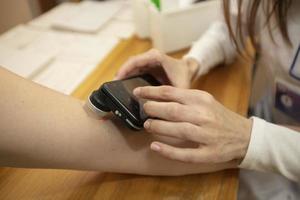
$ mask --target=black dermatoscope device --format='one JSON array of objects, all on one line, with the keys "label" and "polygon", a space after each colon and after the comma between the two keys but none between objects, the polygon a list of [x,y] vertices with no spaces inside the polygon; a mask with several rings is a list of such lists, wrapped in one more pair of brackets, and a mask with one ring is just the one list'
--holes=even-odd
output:
[{"label": "black dermatoscope device", "polygon": [[152,76],[147,74],[133,77],[127,79],[108,82],[104,83],[99,89],[92,92],[88,99],[88,104],[89,108],[93,110],[98,116],[105,116],[107,113],[112,112],[126,124],[130,128],[134,130],[141,130],[144,123],[148,118],[143,109],[143,104],[147,101],[144,99],[139,99],[133,95],[133,90],[138,87],[149,86],[157,86],[162,85]]}]

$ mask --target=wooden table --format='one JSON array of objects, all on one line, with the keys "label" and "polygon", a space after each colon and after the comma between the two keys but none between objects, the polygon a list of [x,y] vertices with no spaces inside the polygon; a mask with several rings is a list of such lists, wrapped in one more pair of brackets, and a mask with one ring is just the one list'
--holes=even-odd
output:
[{"label": "wooden table", "polygon": [[[80,171],[62,170],[17,169],[11,168],[0,168],[0,200],[39,199],[56,199],[54,200],[66,199],[70,200],[77,199],[102,199],[155,200],[159,199],[170,200],[211,199],[236,199],[238,186],[238,170],[229,170],[207,174],[192,175],[180,177],[153,177],[105,173]],[[197,82],[194,87],[208,91],[214,95],[217,99],[230,109],[243,115],[246,115],[250,88],[250,65],[240,60],[230,66],[219,67]],[[104,82],[112,79],[118,69],[130,56],[144,52],[151,48],[151,43],[147,40],[141,40],[134,37],[121,42],[76,91],[71,95],[81,99],[86,99],[90,92]],[[185,50],[172,54],[171,56],[180,57],[187,51]]]}]

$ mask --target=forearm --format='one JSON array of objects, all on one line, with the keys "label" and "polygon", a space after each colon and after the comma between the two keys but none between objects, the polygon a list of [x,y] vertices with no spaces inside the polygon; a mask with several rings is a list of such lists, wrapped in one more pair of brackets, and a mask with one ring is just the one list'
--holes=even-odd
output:
[{"label": "forearm", "polygon": [[[149,149],[149,145],[154,138],[150,134],[143,132],[133,132],[126,128],[119,121],[114,119],[103,121],[92,118],[83,108],[82,102],[76,99],[58,93],[40,86],[16,76],[0,68],[0,90],[1,94],[0,103],[1,116],[0,123],[0,166],[40,168],[55,168],[89,170],[93,170],[117,172],[144,174],[155,174],[174,175],[207,172],[234,167],[236,163],[232,163],[217,165],[196,165],[167,160],[161,157]],[[158,140],[163,140],[169,143],[181,143],[167,138],[161,138]]]}]

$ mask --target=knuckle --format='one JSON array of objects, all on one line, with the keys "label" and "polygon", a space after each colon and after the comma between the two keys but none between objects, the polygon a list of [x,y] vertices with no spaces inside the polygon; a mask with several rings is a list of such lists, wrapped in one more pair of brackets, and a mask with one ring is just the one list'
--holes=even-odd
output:
[{"label": "knuckle", "polygon": [[202,104],[198,105],[194,108],[195,113],[197,113],[200,117],[201,115],[201,119],[203,116],[202,115],[204,114],[206,110],[204,109],[207,107],[200,105]]},{"label": "knuckle", "polygon": [[191,139],[190,135],[195,133],[196,131],[194,127],[194,126],[191,125],[187,123],[182,126],[182,130],[180,131],[180,135],[182,139],[188,140],[192,140]]},{"label": "knuckle", "polygon": [[151,49],[149,52],[152,57],[153,58],[159,60],[157,61],[161,61],[163,57],[163,55],[159,50],[155,49]]},{"label": "knuckle", "polygon": [[213,95],[212,95],[209,93],[205,92],[204,99],[205,97],[206,102],[211,103],[213,103],[214,99]]},{"label": "knuckle", "polygon": [[188,133],[197,133],[199,131],[197,126],[190,124],[189,123],[188,130],[187,129]]},{"label": "knuckle", "polygon": [[218,117],[214,112],[211,116],[211,122],[215,123],[216,125],[218,121],[219,123],[219,118]]},{"label": "knuckle", "polygon": [[153,55],[158,55],[162,53],[158,50],[154,48],[150,50],[149,53]]},{"label": "knuckle", "polygon": [[197,121],[201,122],[206,121],[209,119],[210,113],[210,108],[208,106],[204,105],[199,105],[201,106],[196,106],[198,107],[194,108],[194,110],[197,116],[198,114],[199,118],[198,116]]},{"label": "knuckle", "polygon": [[155,122],[151,120],[148,121],[149,125],[147,129],[149,130],[147,131],[154,132],[155,132],[156,129]]},{"label": "knuckle", "polygon": [[205,101],[206,102],[211,103],[215,100],[214,99],[213,95],[212,95],[209,93],[205,91],[202,91],[198,92],[198,97]]},{"label": "knuckle", "polygon": [[160,92],[162,96],[162,97],[166,98],[170,98],[172,96],[173,92],[173,88],[170,86],[163,86],[160,88]]},{"label": "knuckle", "polygon": [[209,111],[207,112],[206,113],[206,118],[208,122],[215,124],[218,122],[218,118],[216,114],[210,111]]},{"label": "knuckle", "polygon": [[[147,88],[141,87],[139,89],[139,95],[143,96],[148,93],[147,90]],[[145,105],[149,102],[147,102],[143,105]]]},{"label": "knuckle", "polygon": [[143,107],[146,112],[151,111],[153,106],[152,107],[152,103],[148,101],[149,102],[144,103]]},{"label": "knuckle", "polygon": [[177,120],[179,115],[180,109],[180,107],[178,103],[170,103],[170,107],[169,105],[167,112],[168,116],[174,120]]}]

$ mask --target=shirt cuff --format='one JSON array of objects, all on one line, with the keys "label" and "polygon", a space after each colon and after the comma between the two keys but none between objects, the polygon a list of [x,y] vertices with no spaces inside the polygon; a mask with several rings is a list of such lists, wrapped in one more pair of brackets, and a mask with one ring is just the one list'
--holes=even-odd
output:
[{"label": "shirt cuff", "polygon": [[198,63],[199,64],[199,68],[196,76],[197,78],[208,73],[211,68],[219,64],[224,60],[223,57],[223,53],[219,47],[217,41],[214,39],[206,36],[202,38],[193,45],[189,53],[184,56],[184,58],[191,58],[195,59]]},{"label": "shirt cuff", "polygon": [[251,134],[250,141],[246,155],[244,159],[240,165],[239,166],[240,168],[244,168],[254,170],[256,170],[257,166],[261,165],[259,164],[260,160],[258,159],[257,155],[261,153],[264,154],[264,144],[265,130],[264,132],[265,126],[265,121],[261,119],[256,117],[252,117],[253,122]]},{"label": "shirt cuff", "polygon": [[184,58],[192,58],[196,60],[199,64],[199,68],[197,76],[198,77],[205,74],[209,72],[209,70],[218,65],[222,63],[226,63],[227,64],[231,62],[235,56],[236,51],[233,45],[229,36],[228,29],[225,23],[221,21],[217,21],[210,26],[210,27],[197,42],[194,43],[190,51]]}]

